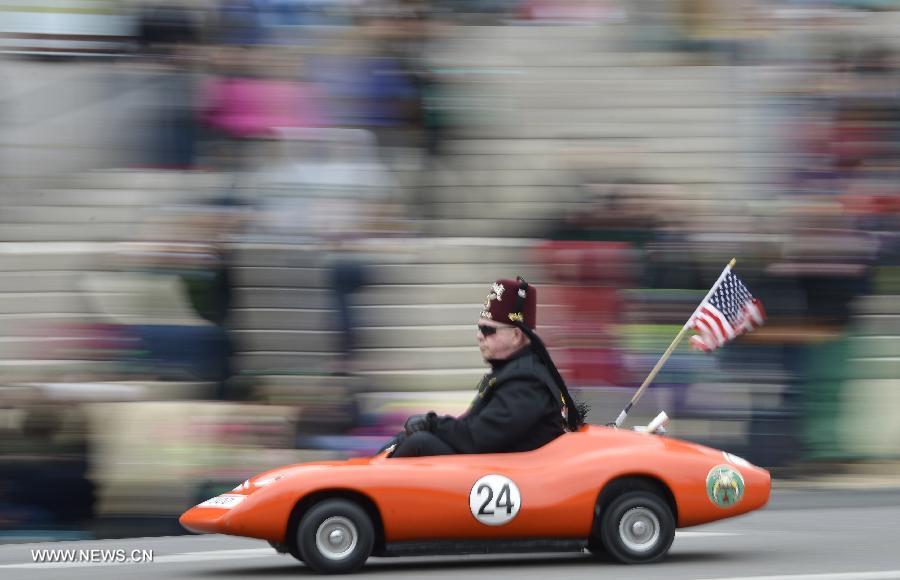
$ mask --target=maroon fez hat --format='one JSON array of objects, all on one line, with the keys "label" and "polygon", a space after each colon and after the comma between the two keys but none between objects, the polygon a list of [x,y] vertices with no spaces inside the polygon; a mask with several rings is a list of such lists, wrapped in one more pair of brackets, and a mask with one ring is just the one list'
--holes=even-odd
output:
[{"label": "maroon fez hat", "polygon": [[481,317],[505,324],[514,324],[519,321],[532,330],[536,328],[536,307],[537,301],[536,290],[520,277],[516,280],[506,279],[497,280],[491,287],[491,293],[486,297]]}]

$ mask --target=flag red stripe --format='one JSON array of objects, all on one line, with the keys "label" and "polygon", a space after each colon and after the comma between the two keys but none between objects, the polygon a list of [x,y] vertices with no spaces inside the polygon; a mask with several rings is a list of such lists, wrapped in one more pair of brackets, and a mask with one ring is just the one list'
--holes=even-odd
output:
[{"label": "flag red stripe", "polygon": [[690,337],[690,342],[693,347],[704,352],[709,352],[713,349],[698,335]]},{"label": "flag red stripe", "polygon": [[715,308],[707,304],[701,306],[701,311],[708,316],[709,316],[716,322],[724,337],[726,337],[726,341],[732,339],[736,336],[734,329],[721,312],[720,312]]},{"label": "flag red stripe", "polygon": [[696,319],[696,327],[707,343],[712,344],[716,346],[720,346],[724,344],[724,339],[707,319],[704,315]]},{"label": "flag red stripe", "polygon": [[[705,335],[709,335],[715,338],[715,332],[713,328],[707,320],[702,315],[698,315],[695,319],[695,327],[700,333]],[[716,343],[718,340],[716,337]]]},{"label": "flag red stripe", "polygon": [[765,320],[765,315],[762,310],[760,302],[756,299],[754,299],[744,305],[744,309],[748,312],[754,324],[754,328],[763,324]]},{"label": "flag red stripe", "polygon": [[740,335],[746,332],[752,331],[754,327],[751,313],[746,308],[746,306],[742,306],[736,322],[735,328]]},{"label": "flag red stripe", "polygon": [[707,320],[712,322],[717,330],[717,334],[721,336],[722,345],[723,344],[734,337],[734,330],[721,313],[714,308],[704,305],[700,309],[702,316]]}]

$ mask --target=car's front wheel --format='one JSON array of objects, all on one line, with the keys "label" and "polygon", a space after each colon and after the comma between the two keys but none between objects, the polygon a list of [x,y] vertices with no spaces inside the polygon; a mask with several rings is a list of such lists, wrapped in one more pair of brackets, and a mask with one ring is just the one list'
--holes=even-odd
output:
[{"label": "car's front wheel", "polygon": [[297,528],[296,541],[300,557],[313,570],[324,573],[347,573],[355,571],[363,565],[372,552],[375,536],[374,529],[371,519],[364,509],[355,503],[344,499],[330,499],[316,504],[303,515]]},{"label": "car's front wheel", "polygon": [[279,542],[269,541],[270,546],[280,554],[289,554],[301,562],[303,562],[303,560],[299,553],[299,549],[296,542],[282,543]]},{"label": "car's front wheel", "polygon": [[619,496],[610,502],[601,515],[600,530],[600,540],[607,555],[620,562],[629,564],[654,562],[663,558],[671,546],[675,533],[675,523],[672,511],[663,499],[655,494],[645,491],[632,491]]}]

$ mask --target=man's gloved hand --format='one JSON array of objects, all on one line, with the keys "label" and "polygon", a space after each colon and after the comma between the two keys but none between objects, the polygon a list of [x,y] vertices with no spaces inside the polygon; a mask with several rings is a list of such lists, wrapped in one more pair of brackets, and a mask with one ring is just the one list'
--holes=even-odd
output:
[{"label": "man's gloved hand", "polygon": [[406,437],[406,432],[400,432],[387,441],[379,450],[376,454],[380,454],[399,445]]},{"label": "man's gloved hand", "polygon": [[430,412],[424,415],[413,415],[408,418],[404,426],[405,433],[408,435],[418,431],[432,431],[437,417],[434,412]]}]

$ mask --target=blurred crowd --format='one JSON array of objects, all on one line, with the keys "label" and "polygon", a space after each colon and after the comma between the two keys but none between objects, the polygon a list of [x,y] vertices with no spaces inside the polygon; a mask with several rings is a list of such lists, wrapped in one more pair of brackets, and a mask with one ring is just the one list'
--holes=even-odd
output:
[{"label": "blurred crowd", "polygon": [[[111,2],[82,14],[125,16],[100,49],[65,46],[66,31],[41,39],[11,7],[0,32],[9,59],[42,57],[31,64],[78,66],[89,56],[119,75],[139,75],[143,93],[130,121],[126,179],[162,175],[167,189],[193,188],[191,201],[164,192],[127,220],[125,236],[105,242],[102,256],[76,284],[82,310],[67,318],[10,305],[3,315],[30,314],[21,336],[42,339],[39,354],[16,351],[12,358],[91,363],[3,378],[0,394],[0,540],[35,535],[130,533],[129,523],[148,517],[169,533],[180,510],[281,462],[371,454],[412,411],[461,412],[470,396],[452,376],[479,363],[472,324],[491,280],[524,272],[541,291],[539,330],[573,390],[594,407],[589,422],[606,423],[618,413],[732,255],[738,258],[737,272],[768,310],[767,325],[711,356],[679,348],[655,382],[646,414],[665,408],[678,435],[722,447],[790,476],[859,459],[900,459],[900,432],[891,425],[871,426],[870,404],[886,401],[878,420],[896,419],[900,390],[896,345],[900,330],[900,200],[900,36],[870,34],[865,24],[900,7],[893,1],[808,0],[659,2],[599,0],[190,0]],[[746,139],[760,138],[761,175],[736,192],[709,195],[709,186],[655,173],[656,154],[637,145],[567,139],[554,156],[562,181],[535,200],[459,194],[479,173],[455,167],[450,157],[471,142],[487,143],[481,173],[497,175],[505,159],[527,149],[507,135],[495,135],[479,98],[491,90],[479,71],[452,61],[450,47],[465,45],[471,27],[531,27],[586,26],[626,55],[680,66],[733,68],[732,99],[752,101],[770,123],[747,130]],[[420,387],[390,383],[418,370],[433,381]],[[447,220],[447,208],[467,205],[477,215]],[[49,9],[71,14],[73,5],[48,2]],[[515,216],[534,203],[545,204],[520,221]],[[486,176],[482,191],[504,185]],[[447,362],[425,363],[433,350]],[[530,95],[504,100],[511,109]]]}]

